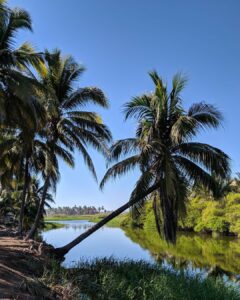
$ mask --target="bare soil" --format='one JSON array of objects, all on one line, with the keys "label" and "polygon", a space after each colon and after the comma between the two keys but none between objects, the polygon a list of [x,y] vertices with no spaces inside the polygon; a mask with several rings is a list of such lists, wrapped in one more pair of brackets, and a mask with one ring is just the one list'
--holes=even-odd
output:
[{"label": "bare soil", "polygon": [[39,299],[37,300],[46,299],[61,299],[49,289],[38,280],[42,275],[44,266],[46,266],[48,258],[42,253],[42,244],[32,241],[25,241],[14,234],[14,232],[1,226],[0,229],[0,299],[22,299],[26,300]]}]

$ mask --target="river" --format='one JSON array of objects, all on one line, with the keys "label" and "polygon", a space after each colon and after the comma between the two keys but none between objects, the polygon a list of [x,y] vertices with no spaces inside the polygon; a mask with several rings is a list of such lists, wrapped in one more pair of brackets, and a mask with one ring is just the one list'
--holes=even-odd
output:
[{"label": "river", "polygon": [[[176,246],[167,245],[165,241],[161,240],[156,232],[150,231],[114,228],[104,226],[92,235],[70,251],[66,256],[63,265],[66,267],[73,267],[80,259],[89,260],[97,258],[110,257],[121,259],[145,260],[151,262],[157,261],[165,267],[175,270],[182,269],[191,274],[201,273],[204,276],[210,274],[214,276],[220,275],[226,280],[230,279],[237,283],[240,279],[240,240],[232,237],[216,237],[214,238],[210,236],[186,233],[179,233]],[[66,225],[62,228],[54,229],[42,233],[43,239],[54,246],[59,247],[69,242],[94,224],[84,220],[78,220],[74,221],[58,221]]]}]

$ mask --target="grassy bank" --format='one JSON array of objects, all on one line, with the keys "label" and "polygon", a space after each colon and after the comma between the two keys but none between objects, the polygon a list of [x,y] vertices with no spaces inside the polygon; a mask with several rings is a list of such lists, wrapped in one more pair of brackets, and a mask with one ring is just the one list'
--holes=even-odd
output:
[{"label": "grassy bank", "polygon": [[[105,214],[84,215],[70,215],[72,216],[64,215],[59,215],[47,216],[44,218],[45,222],[50,221],[59,221],[78,220],[85,220],[90,221],[96,223],[107,216],[107,214],[103,213]],[[123,223],[127,216],[127,214],[122,214],[120,215],[109,222],[106,225],[110,227],[120,227],[122,223]]]},{"label": "grassy bank", "polygon": [[43,231],[46,231],[54,229],[62,228],[66,225],[60,223],[48,222],[44,222],[44,227]]},{"label": "grassy bank", "polygon": [[199,277],[191,277],[183,273],[175,274],[169,271],[163,269],[157,264],[152,265],[145,262],[121,261],[117,261],[110,259],[104,259],[91,262],[80,262],[76,268],[70,270],[64,269],[54,264],[52,268],[48,269],[44,274],[42,279],[44,283],[50,283],[55,286],[59,284],[63,286],[70,284],[73,299],[100,299],[98,300],[108,299],[129,300],[127,299],[149,300],[156,299],[161,300],[240,300],[240,295],[235,288],[226,286],[220,279],[209,278],[204,280]]},{"label": "grassy bank", "polygon": [[[118,261],[111,259],[105,259],[88,262],[81,262],[73,269],[65,269],[57,262],[52,260],[47,254],[47,245],[44,246],[44,251],[37,251],[40,245],[38,242],[34,242],[34,250],[29,250],[32,243],[13,237],[2,236],[0,248],[0,261],[3,268],[1,275],[2,282],[0,286],[0,294],[5,300],[14,297],[25,299],[69,299],[104,300],[111,299],[126,300],[130,299],[145,300],[233,300],[240,300],[240,295],[236,288],[226,286],[220,279],[209,278],[204,280],[198,277],[192,278],[182,273],[176,274],[163,269],[158,264],[151,264],[141,261],[137,262],[131,261]],[[16,260],[16,257],[22,258]]]}]

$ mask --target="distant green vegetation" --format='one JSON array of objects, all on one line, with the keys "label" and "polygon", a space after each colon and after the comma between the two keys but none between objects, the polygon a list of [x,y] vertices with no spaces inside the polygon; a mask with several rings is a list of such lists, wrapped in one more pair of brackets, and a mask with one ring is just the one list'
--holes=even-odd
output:
[{"label": "distant green vegetation", "polygon": [[[194,197],[190,197],[187,203],[186,215],[179,221],[178,226],[180,230],[204,233],[217,233],[225,235],[240,235],[240,193],[235,193],[231,192],[221,199],[219,200],[215,200],[206,195],[199,195]],[[113,227],[126,227],[131,226],[145,229],[147,230],[152,229],[156,229],[156,224],[154,214],[152,207],[152,200],[147,201],[138,218],[132,219],[130,214],[126,213],[119,216],[110,221],[107,225]],[[106,212],[101,214],[87,215],[76,215],[72,216],[64,215],[57,215],[44,217],[46,221],[73,220],[86,220],[94,222],[98,222],[106,216]]]},{"label": "distant green vegetation", "polygon": [[47,211],[47,215],[51,216],[52,215],[70,215],[68,216],[77,215],[90,215],[102,213],[106,213],[107,211],[104,207],[104,206],[99,207],[82,205],[75,205],[72,207],[66,206],[60,207],[62,206],[56,207],[49,207]]},{"label": "distant green vegetation", "polygon": [[98,214],[94,215],[66,215],[64,214],[60,215],[61,214],[57,215],[45,216],[44,219],[46,221],[59,221],[76,220],[86,220],[93,221],[93,219],[97,218],[98,220],[99,216]]},{"label": "distant green vegetation", "polygon": [[194,277],[181,273],[177,274],[163,269],[157,264],[151,264],[141,261],[137,262],[131,261],[117,261],[110,259],[104,259],[91,262],[80,262],[75,269],[67,270],[55,265],[45,273],[42,279],[44,283],[55,285],[61,284],[63,286],[71,281],[73,286],[72,290],[74,299],[95,299],[100,300],[111,299],[126,300],[130,299],[149,300],[193,300],[235,300],[240,299],[240,293],[233,287],[228,287],[219,279],[210,278],[202,279],[199,277]]},{"label": "distant green vegetation", "polygon": [[[77,220],[85,220],[90,221],[96,223],[100,221],[108,215],[105,213],[99,213],[101,214],[85,215],[57,215],[47,216],[43,219],[46,221],[58,221]],[[127,220],[128,214],[121,214],[106,224],[107,226],[112,227],[119,227]]]}]

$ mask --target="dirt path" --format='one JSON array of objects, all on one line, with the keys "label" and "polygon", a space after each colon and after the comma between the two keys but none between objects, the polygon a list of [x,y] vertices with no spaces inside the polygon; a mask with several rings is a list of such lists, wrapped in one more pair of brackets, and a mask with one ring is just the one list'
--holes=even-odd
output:
[{"label": "dirt path", "polygon": [[0,299],[22,299],[26,300],[35,299],[57,299],[46,286],[44,286],[36,279],[43,273],[43,267],[46,263],[46,259],[43,255],[39,253],[38,248],[39,244],[31,242],[26,242],[14,236],[8,236],[12,234],[3,229],[0,229]]}]

